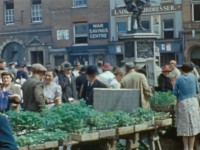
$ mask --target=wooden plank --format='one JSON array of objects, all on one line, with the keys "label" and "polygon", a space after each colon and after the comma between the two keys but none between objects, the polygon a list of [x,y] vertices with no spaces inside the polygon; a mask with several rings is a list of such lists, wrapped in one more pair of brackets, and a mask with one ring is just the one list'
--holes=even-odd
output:
[{"label": "wooden plank", "polygon": [[98,140],[99,138],[99,133],[98,132],[95,132],[91,133],[77,134],[73,133],[70,135],[72,140],[82,142],[89,141]]},{"label": "wooden plank", "polygon": [[139,139],[139,133],[134,133],[134,135],[130,137],[126,138],[126,144],[127,142],[126,147],[126,149],[129,150],[135,149],[133,150],[138,150],[139,146],[139,141],[138,143]]},{"label": "wooden plank", "polygon": [[36,144],[38,145],[33,145],[29,146],[29,150],[38,150],[45,149],[45,145],[43,144]]},{"label": "wooden plank", "polygon": [[100,139],[104,139],[112,137],[115,137],[116,135],[116,129],[111,129],[107,130],[100,130],[99,133],[99,137]]},{"label": "wooden plank", "polygon": [[29,149],[28,146],[23,146],[25,147],[19,147],[19,150],[28,150]]},{"label": "wooden plank", "polygon": [[159,120],[155,120],[155,125],[161,127],[165,126],[169,126],[172,125],[172,118],[167,118],[169,119]]},{"label": "wooden plank", "polygon": [[148,129],[148,124],[147,123],[143,123],[141,124],[135,125],[135,132],[144,131]]},{"label": "wooden plank", "polygon": [[125,127],[121,127],[117,128],[117,134],[120,135],[124,135],[134,133],[134,126],[129,126]]},{"label": "wooden plank", "polygon": [[57,148],[59,145],[58,141],[51,141],[49,142],[45,142],[44,144],[46,149],[47,148]]}]

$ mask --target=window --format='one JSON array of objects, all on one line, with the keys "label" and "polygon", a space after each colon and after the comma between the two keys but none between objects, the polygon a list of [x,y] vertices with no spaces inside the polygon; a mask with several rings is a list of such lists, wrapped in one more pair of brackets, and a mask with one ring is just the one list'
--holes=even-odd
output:
[{"label": "window", "polygon": [[73,5],[74,7],[78,7],[87,6],[87,0],[73,0]]},{"label": "window", "polygon": [[141,21],[142,26],[147,30],[150,30],[150,21]]},{"label": "window", "polygon": [[14,22],[14,3],[12,2],[6,2],[5,5],[5,13],[4,11],[5,15],[5,24],[13,24]]},{"label": "window", "polygon": [[200,21],[200,4],[193,4],[193,21]]},{"label": "window", "polygon": [[32,0],[32,11],[31,9],[32,13],[32,21],[33,23],[38,22],[42,22],[42,11],[41,4],[41,0]]},{"label": "window", "polygon": [[88,42],[88,27],[87,23],[76,23],[74,26],[74,31],[75,35],[74,33],[75,37],[74,35],[75,39],[75,44],[87,44]]},{"label": "window", "polygon": [[173,30],[174,26],[173,19],[169,19],[167,20],[163,20],[164,31],[163,29],[164,33],[164,37],[165,39],[169,39],[174,38],[174,28]]},{"label": "window", "polygon": [[126,33],[127,31],[127,23],[125,22],[118,22],[117,25],[117,33]]}]

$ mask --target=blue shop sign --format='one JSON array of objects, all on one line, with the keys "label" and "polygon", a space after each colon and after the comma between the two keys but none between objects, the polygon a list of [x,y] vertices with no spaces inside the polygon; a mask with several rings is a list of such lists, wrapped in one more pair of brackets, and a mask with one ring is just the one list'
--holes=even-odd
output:
[{"label": "blue shop sign", "polygon": [[89,38],[90,40],[103,39],[108,39],[109,37],[109,24],[107,23],[96,23],[94,24],[89,24]]}]

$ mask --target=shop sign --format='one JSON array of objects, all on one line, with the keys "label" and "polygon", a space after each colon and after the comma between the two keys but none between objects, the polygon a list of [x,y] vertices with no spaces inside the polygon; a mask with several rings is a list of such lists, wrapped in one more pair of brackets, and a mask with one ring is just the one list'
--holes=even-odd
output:
[{"label": "shop sign", "polygon": [[108,39],[109,37],[109,24],[107,23],[96,23],[94,24],[89,24],[89,38],[90,40],[103,39]]},{"label": "shop sign", "polygon": [[[182,5],[180,4],[176,4],[178,5],[170,5],[156,6],[148,7],[144,7],[143,14],[147,13],[151,13],[166,12],[177,11],[181,11],[182,9]],[[116,16],[127,15],[131,15],[132,13],[127,11],[125,7],[121,8],[117,8],[113,10],[112,11],[112,16]]]}]

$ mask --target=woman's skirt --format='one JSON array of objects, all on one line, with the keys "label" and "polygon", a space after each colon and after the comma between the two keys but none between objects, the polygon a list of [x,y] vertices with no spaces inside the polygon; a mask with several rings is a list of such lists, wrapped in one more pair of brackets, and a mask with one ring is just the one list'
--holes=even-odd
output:
[{"label": "woman's skirt", "polygon": [[199,132],[200,134],[200,120],[199,105],[198,101],[196,97],[191,97],[193,98],[188,98],[184,100],[178,102],[178,106],[177,121],[177,136],[193,136],[198,134]]}]

